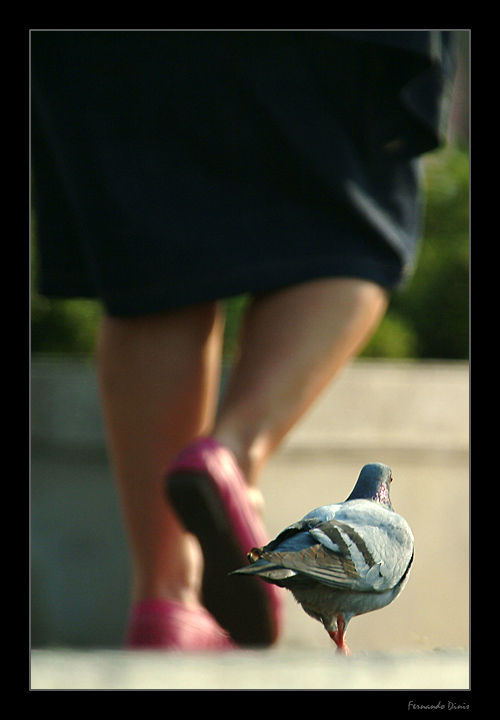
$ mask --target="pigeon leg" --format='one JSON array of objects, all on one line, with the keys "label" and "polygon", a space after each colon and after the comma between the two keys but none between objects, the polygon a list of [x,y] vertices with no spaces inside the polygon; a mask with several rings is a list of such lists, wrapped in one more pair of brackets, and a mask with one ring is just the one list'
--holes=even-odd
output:
[{"label": "pigeon leg", "polygon": [[349,655],[350,653],[349,649],[346,644],[345,639],[345,632],[346,626],[344,617],[341,613],[337,619],[337,631],[329,631],[330,636],[337,646],[337,652],[345,655]]}]

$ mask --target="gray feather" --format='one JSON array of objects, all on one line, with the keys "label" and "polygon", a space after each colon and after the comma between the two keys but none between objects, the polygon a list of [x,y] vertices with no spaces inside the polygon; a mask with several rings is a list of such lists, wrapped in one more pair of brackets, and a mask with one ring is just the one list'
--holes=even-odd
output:
[{"label": "gray feather", "polygon": [[407,522],[393,510],[388,489],[393,476],[387,466],[376,463],[364,467],[350,496],[344,502],[320,507],[308,513],[302,520],[287,527],[272,541],[262,548],[254,548],[249,555],[251,563],[248,567],[237,570],[234,574],[256,575],[267,581],[289,589],[307,613],[321,621],[329,632],[336,626],[338,616],[343,615],[346,625],[352,617],[383,607],[393,601],[400,593],[407,581],[413,558],[413,535]]}]

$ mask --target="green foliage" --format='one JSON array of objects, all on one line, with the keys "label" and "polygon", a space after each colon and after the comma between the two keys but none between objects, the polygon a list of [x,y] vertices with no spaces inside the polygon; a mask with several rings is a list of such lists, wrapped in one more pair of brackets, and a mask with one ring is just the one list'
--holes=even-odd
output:
[{"label": "green foliage", "polygon": [[394,311],[389,309],[380,326],[361,354],[362,357],[391,359],[412,358],[416,357],[417,353],[417,337],[411,325]]},{"label": "green foliage", "polygon": [[[408,287],[393,295],[387,315],[362,354],[366,357],[467,359],[468,355],[469,329],[469,164],[467,153],[452,147],[448,147],[426,157],[427,205],[423,244],[416,272]],[[101,312],[99,303],[87,300],[50,300],[40,297],[36,290],[36,242],[32,244],[32,328],[31,343],[33,353],[76,353],[88,355],[93,353]],[[225,340],[225,359],[232,357],[236,351],[238,330],[247,302],[246,295],[226,301],[227,317]]]},{"label": "green foliage", "polygon": [[32,225],[31,254],[31,352],[47,355],[66,353],[84,355],[92,355],[94,351],[101,314],[101,305],[95,301],[79,299],[63,300],[50,300],[41,296],[37,291],[38,261],[36,242],[36,223],[33,217]]},{"label": "green foliage", "polygon": [[63,353],[86,355],[92,355],[95,349],[98,328],[101,315],[101,308],[99,303],[93,301],[80,299],[51,301],[36,296],[32,305],[31,344],[33,352],[49,355]]},{"label": "green foliage", "polygon": [[408,286],[403,290],[394,294],[387,314],[379,329],[364,351],[364,356],[454,359],[467,359],[469,346],[469,161],[467,153],[452,147],[447,148],[427,156],[424,163],[427,189],[427,203],[423,242],[415,274]]},{"label": "green foliage", "polygon": [[224,360],[229,363],[237,351],[238,345],[238,340],[240,329],[250,297],[246,295],[243,295],[228,299],[225,304],[226,316],[226,320],[224,340]]}]

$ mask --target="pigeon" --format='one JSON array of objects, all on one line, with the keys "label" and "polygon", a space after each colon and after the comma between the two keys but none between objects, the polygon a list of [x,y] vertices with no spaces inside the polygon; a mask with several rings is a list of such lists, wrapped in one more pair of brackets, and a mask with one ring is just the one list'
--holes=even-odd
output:
[{"label": "pigeon", "polygon": [[387,606],[400,594],[407,583],[414,556],[414,540],[412,532],[406,520],[394,511],[390,499],[389,488],[393,478],[390,468],[380,463],[370,463],[363,467],[353,490],[344,502],[322,506],[310,512],[301,520],[287,527],[273,540],[263,547],[251,549],[247,556],[251,565],[232,571],[237,575],[255,575],[268,582],[289,590],[308,615],[322,623],[337,647],[337,652],[347,655],[349,651],[345,639],[347,626],[352,618]]}]

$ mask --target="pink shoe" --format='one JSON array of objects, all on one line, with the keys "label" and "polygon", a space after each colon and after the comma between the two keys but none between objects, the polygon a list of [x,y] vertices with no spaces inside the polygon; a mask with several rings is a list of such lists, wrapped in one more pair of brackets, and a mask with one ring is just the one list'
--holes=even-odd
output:
[{"label": "pink shoe", "polygon": [[203,603],[238,645],[268,646],[277,640],[281,624],[282,606],[282,590],[257,578],[245,577],[228,577],[229,573],[248,563],[247,554],[252,547],[262,547],[269,539],[260,516],[250,500],[246,482],[233,454],[212,438],[200,438],[179,454],[167,470],[166,483],[167,495],[187,530],[197,536],[203,549],[205,566],[203,582]]},{"label": "pink shoe", "polygon": [[177,601],[154,599],[137,603],[131,610],[125,643],[125,647],[131,650],[138,649],[154,649],[189,651],[219,651],[237,648],[227,634],[204,608],[191,607]]}]

